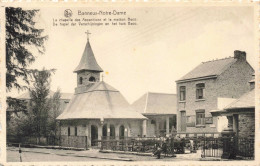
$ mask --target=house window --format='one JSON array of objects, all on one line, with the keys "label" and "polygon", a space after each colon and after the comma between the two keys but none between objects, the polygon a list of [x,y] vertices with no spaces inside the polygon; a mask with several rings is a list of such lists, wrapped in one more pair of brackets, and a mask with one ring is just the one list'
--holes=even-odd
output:
[{"label": "house window", "polygon": [[75,127],[75,136],[77,136],[77,127]]},{"label": "house window", "polygon": [[185,101],[186,99],[186,87],[185,86],[181,86],[180,89],[180,101]]},{"label": "house window", "polygon": [[80,85],[83,84],[83,78],[81,76],[79,79],[79,83]]},{"label": "house window", "polygon": [[68,136],[70,136],[70,127],[68,127]]},{"label": "house window", "polygon": [[156,124],[156,121],[155,120],[151,120],[151,124]]},{"label": "house window", "polygon": [[201,84],[196,84],[196,99],[204,99],[204,94],[205,84],[203,83],[199,83]]},{"label": "house window", "polygon": [[205,125],[205,110],[196,110],[196,125]]}]

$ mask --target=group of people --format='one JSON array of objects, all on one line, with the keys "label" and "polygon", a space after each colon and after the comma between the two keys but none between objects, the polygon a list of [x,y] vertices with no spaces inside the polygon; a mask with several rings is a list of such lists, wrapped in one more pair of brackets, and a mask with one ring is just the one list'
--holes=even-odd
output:
[{"label": "group of people", "polygon": [[153,155],[157,156],[158,159],[160,159],[162,153],[165,153],[163,154],[168,155],[169,153],[173,156],[171,157],[175,157],[174,152],[174,138],[168,138],[164,139],[160,139],[163,141],[160,143],[156,143],[155,145],[155,149],[153,153]]},{"label": "group of people", "polygon": [[[171,157],[176,157],[175,152],[174,154],[174,149],[176,149],[178,153],[179,150],[181,152],[179,153],[184,153],[184,150],[185,142],[184,145],[182,139],[178,136],[175,137],[161,138],[161,143],[156,143],[155,145],[155,149],[153,153],[153,156],[157,156],[157,159],[160,159],[162,153],[166,155],[164,156],[171,155]],[[190,140],[189,141],[189,146],[191,153],[196,153],[194,142],[192,139]]]}]

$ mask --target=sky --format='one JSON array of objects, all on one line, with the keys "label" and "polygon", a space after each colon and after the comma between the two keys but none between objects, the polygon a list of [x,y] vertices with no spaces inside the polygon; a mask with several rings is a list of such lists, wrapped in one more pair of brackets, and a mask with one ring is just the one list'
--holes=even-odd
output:
[{"label": "sky", "polygon": [[[120,91],[130,104],[147,92],[172,93],[176,94],[176,85],[175,81],[190,71],[202,62],[233,56],[235,50],[247,51],[247,59],[251,66],[256,69],[257,56],[255,55],[254,20],[254,13],[252,7],[241,6],[239,7],[155,7],[144,8],[140,7],[136,8],[112,8],[115,10],[122,11],[126,11],[127,15],[126,17],[137,18],[137,26],[92,26],[58,27],[53,27],[53,18],[64,18],[63,13],[66,8],[41,8],[37,20],[37,26],[45,29],[45,33],[49,38],[46,42],[46,51],[44,55],[38,55],[36,52],[37,60],[29,67],[40,69],[44,67],[48,69],[53,68],[57,69],[56,73],[52,77],[51,88],[54,92],[58,87],[63,92],[73,93],[76,86],[76,75],[73,71],[79,63],[87,41],[86,30],[91,31],[90,42],[95,56],[98,63],[104,71],[104,81]],[[77,10],[89,11],[108,10],[104,8],[70,8],[73,14],[71,19],[78,18],[104,18],[104,16],[77,16]],[[8,94],[13,96],[18,95],[15,90]]]}]

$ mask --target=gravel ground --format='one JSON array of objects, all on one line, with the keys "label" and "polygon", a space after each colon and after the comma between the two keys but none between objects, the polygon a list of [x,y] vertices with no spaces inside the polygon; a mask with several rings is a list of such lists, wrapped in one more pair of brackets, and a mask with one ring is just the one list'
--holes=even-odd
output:
[{"label": "gravel ground", "polygon": [[[178,161],[189,160],[198,161],[200,158],[200,151],[197,152],[199,153],[185,154],[177,154],[177,157],[173,158],[167,157],[166,158],[162,157],[161,159],[156,159],[156,157],[146,156],[141,156],[129,154],[125,154],[105,153],[101,153],[97,150],[96,149],[92,149],[84,151],[64,150],[51,149],[37,148],[22,148],[22,161],[25,162],[33,162],[56,161],[112,161],[110,160],[117,161],[156,161],[160,160],[167,161]],[[7,150],[7,162],[18,162],[20,161],[19,152],[17,147],[8,147]]]}]

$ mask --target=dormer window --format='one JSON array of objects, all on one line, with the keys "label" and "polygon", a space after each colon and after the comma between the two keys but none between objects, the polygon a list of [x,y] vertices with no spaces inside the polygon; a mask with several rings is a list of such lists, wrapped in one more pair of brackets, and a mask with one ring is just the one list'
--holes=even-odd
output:
[{"label": "dormer window", "polygon": [[200,84],[196,84],[196,99],[204,99],[205,96],[204,95],[205,84],[203,83],[198,83]]},{"label": "dormer window", "polygon": [[89,79],[89,82],[96,82],[96,81],[95,77],[91,76]]},{"label": "dormer window", "polygon": [[83,78],[81,76],[79,79],[79,84],[82,85],[83,83]]}]

